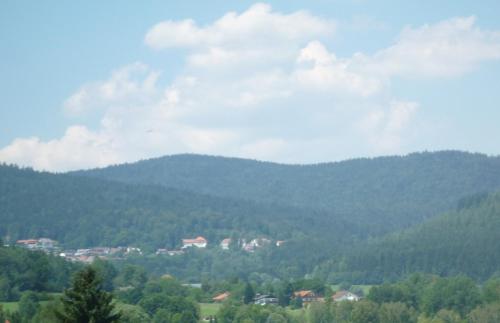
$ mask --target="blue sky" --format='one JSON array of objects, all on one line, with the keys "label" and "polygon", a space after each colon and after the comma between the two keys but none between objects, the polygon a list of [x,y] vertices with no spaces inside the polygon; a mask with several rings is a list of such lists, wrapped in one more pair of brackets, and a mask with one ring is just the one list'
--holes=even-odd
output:
[{"label": "blue sky", "polygon": [[425,150],[458,149],[499,155],[500,147],[496,141],[500,134],[499,84],[500,66],[500,4],[496,1],[429,1],[409,2],[402,6],[400,1],[272,1],[261,3],[246,1],[86,1],[78,4],[60,1],[8,1],[0,3],[0,86],[2,93],[0,104],[0,161],[55,171],[101,166],[169,154],[188,152],[253,158],[290,163],[311,163],[358,157],[400,154]]}]

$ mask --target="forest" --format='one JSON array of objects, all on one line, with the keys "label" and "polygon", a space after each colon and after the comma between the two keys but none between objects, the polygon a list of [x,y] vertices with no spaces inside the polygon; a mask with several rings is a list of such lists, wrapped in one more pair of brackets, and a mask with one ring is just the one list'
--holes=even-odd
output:
[{"label": "forest", "polygon": [[[65,248],[136,246],[144,250],[145,256],[128,258],[127,262],[142,266],[152,274],[170,273],[187,282],[197,282],[203,279],[225,279],[235,276],[242,279],[257,275],[273,279],[297,279],[309,275],[333,283],[378,283],[400,279],[414,272],[423,272],[446,276],[465,274],[478,281],[485,281],[497,270],[500,257],[496,234],[499,228],[499,195],[494,193],[500,185],[500,158],[452,151],[439,152],[411,154],[407,156],[359,159],[336,163],[296,166],[228,158],[192,155],[177,155],[84,172],[55,174],[5,165],[0,166],[0,235],[6,244],[12,244],[19,239],[47,237],[58,241]],[[218,243],[226,237],[236,241],[260,237],[287,242],[278,248],[273,244],[250,253],[241,250],[221,251]],[[201,235],[209,240],[208,248],[201,250],[191,250],[180,256],[154,256],[157,248],[180,249],[182,239]]]},{"label": "forest", "polygon": [[273,205],[283,205],[299,207],[308,210],[321,210],[323,215],[352,222],[362,226],[364,236],[373,236],[407,227],[454,208],[459,200],[475,194],[500,190],[500,158],[457,151],[415,153],[404,156],[395,156],[355,159],[338,162],[307,165],[286,165],[242,159],[197,155],[174,155],[87,171],[81,171],[74,174],[137,184],[152,184],[210,195],[263,202]]},{"label": "forest", "polygon": [[[114,299],[114,306],[103,304],[111,318],[117,312],[122,322],[196,322],[204,315],[217,322],[493,322],[499,316],[500,219],[500,159],[479,154],[445,151],[313,165],[292,166],[237,159],[192,155],[171,156],[96,170],[56,174],[0,164],[0,302],[16,303],[16,310],[6,307],[0,314],[14,322],[55,322],[64,315],[65,297],[71,297],[72,284],[86,268],[83,263],[66,261],[54,252],[48,254],[15,246],[18,239],[48,238],[58,241],[61,250],[101,247],[139,247],[143,252],[119,258],[97,259],[92,265],[99,277],[91,285],[102,289],[102,299]],[[188,248],[178,255],[156,254],[156,249],[180,250],[183,239],[203,236],[209,241],[206,248]],[[304,307],[292,294],[303,289],[311,289],[325,300]],[[338,289],[346,289],[363,297],[360,302],[334,303],[330,298]],[[278,305],[260,306],[248,301],[258,294],[274,295],[280,300]],[[240,242],[257,238],[268,239],[269,243],[249,252],[241,248]],[[212,297],[225,291],[233,295],[221,304],[213,303]],[[228,250],[221,249],[219,242],[227,237],[234,242]]]}]

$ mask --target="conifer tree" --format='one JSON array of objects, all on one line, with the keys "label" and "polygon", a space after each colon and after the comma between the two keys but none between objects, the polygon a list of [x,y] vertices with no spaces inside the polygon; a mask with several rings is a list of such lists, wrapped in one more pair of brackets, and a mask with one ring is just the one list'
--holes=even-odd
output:
[{"label": "conifer tree", "polygon": [[250,283],[247,282],[245,287],[244,294],[244,303],[247,304],[252,303],[255,296],[255,293]]},{"label": "conifer tree", "polygon": [[101,288],[101,281],[97,275],[96,270],[91,267],[87,267],[76,274],[71,288],[66,289],[62,298],[63,309],[55,313],[59,321],[65,323],[106,323],[119,322],[120,314],[114,311],[114,306],[112,303],[112,295]]}]

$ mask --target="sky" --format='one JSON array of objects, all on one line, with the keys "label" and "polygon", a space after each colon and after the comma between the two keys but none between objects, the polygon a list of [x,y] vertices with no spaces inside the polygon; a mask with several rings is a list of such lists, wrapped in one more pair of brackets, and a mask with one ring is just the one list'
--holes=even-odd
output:
[{"label": "sky", "polygon": [[500,1],[370,1],[360,0],[274,1],[262,2],[240,1],[45,1],[3,0],[0,6],[0,161],[56,172],[99,167],[178,153],[194,153],[248,158],[285,163],[314,163],[366,157],[452,149],[500,155],[500,23]]}]

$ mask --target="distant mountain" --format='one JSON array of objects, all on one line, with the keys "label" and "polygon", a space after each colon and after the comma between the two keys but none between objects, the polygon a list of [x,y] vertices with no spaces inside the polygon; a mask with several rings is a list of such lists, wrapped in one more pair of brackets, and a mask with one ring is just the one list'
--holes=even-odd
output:
[{"label": "distant mountain", "polygon": [[133,163],[73,173],[80,176],[93,177],[129,183],[152,184],[214,196],[227,197],[324,211],[335,216],[367,227],[367,234],[379,234],[403,228],[450,209],[463,197],[482,192],[490,192],[500,189],[500,158],[455,151],[443,151],[432,153],[416,153],[401,157],[388,157],[356,159],[340,162],[311,165],[286,165],[242,159],[192,155],[179,155],[157,158]]},{"label": "distant mountain", "polygon": [[391,234],[386,237],[363,243],[346,253],[345,260],[341,262],[333,261],[325,272],[336,271],[343,271],[338,274],[339,279],[368,282],[380,282],[387,279],[400,277],[413,272],[422,272],[438,274],[442,276],[464,274],[479,280],[485,280],[495,273],[499,274],[500,262],[500,192],[492,195],[477,195],[461,201],[458,209],[434,218],[412,228]]},{"label": "distant mountain", "polygon": [[363,233],[359,227],[329,215],[293,207],[275,206],[249,201],[209,196],[159,186],[126,184],[93,178],[80,177],[62,174],[52,174],[9,166],[0,165],[0,238],[12,241],[19,239],[47,237],[60,241],[67,247],[80,248],[92,246],[138,245],[150,249],[167,247],[171,248],[178,247],[182,238],[204,235],[212,245],[231,235],[235,235],[244,238],[249,237],[265,236],[276,239],[287,239],[306,236],[326,236],[332,233],[338,240]]}]

